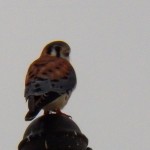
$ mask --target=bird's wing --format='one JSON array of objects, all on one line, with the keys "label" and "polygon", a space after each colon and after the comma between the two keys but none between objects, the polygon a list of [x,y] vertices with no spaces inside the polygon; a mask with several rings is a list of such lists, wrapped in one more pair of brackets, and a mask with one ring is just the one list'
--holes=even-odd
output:
[{"label": "bird's wing", "polygon": [[61,94],[71,90],[75,87],[76,83],[76,75],[74,70],[70,63],[68,61],[61,58],[57,58],[53,57],[50,59],[39,59],[34,62],[31,65],[29,69],[27,74],[26,79],[25,96],[27,100],[28,98],[28,97],[32,95],[37,96],[42,95],[51,91],[54,92]]}]

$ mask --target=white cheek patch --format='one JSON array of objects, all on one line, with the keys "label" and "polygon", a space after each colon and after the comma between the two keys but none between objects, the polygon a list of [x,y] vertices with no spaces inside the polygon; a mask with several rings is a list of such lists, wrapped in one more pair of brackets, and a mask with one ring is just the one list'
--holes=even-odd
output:
[{"label": "white cheek patch", "polygon": [[60,57],[69,61],[69,57],[67,57],[62,54],[60,54]]},{"label": "white cheek patch", "polygon": [[51,54],[51,56],[56,56],[56,52],[55,49],[52,49]]}]

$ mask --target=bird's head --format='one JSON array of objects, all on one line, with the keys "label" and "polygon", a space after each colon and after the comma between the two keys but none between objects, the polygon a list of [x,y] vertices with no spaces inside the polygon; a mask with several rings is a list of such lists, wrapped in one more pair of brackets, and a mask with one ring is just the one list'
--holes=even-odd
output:
[{"label": "bird's head", "polygon": [[55,41],[53,42],[52,42],[45,46],[42,52],[41,56],[48,55],[56,57],[59,57],[64,59],[69,60],[69,58],[70,50],[71,50],[68,44],[63,41]]}]

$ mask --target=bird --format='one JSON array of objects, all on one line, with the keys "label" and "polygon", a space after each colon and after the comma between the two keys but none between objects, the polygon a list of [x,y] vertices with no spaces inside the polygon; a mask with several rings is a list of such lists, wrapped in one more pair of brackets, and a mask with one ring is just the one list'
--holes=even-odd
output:
[{"label": "bird", "polygon": [[62,41],[53,41],[45,46],[39,58],[32,63],[29,67],[26,77],[25,82],[25,89],[24,94],[25,98],[28,103],[28,107],[29,111],[27,113],[25,117],[25,121],[29,121],[33,120],[42,109],[44,110],[44,114],[49,114],[50,112],[54,112],[58,114],[63,114],[61,111],[63,108],[67,103],[72,93],[76,86],[77,82],[76,74],[74,69],[69,60],[70,53],[71,49],[69,45],[66,42]]}]

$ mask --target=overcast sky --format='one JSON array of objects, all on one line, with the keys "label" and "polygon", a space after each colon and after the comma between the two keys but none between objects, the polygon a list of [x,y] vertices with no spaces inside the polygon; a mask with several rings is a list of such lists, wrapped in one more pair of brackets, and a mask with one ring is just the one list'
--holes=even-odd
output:
[{"label": "overcast sky", "polygon": [[126,0],[122,1],[118,0],[38,0],[34,1],[28,0],[14,0],[12,1],[6,0],[0,2],[0,59],[1,71],[0,90],[1,94],[0,117],[1,122],[0,127],[0,150],[15,150],[22,138],[24,132],[29,123],[24,121],[24,117],[27,111],[27,105],[24,98],[24,82],[26,73],[29,66],[32,61],[38,58],[44,46],[54,40],[63,40],[67,42],[72,49],[71,56],[71,62],[75,69],[77,74],[78,84],[63,112],[71,115],[73,119],[79,126],[82,131],[89,139],[89,146],[96,150],[150,150],[150,0]]}]

